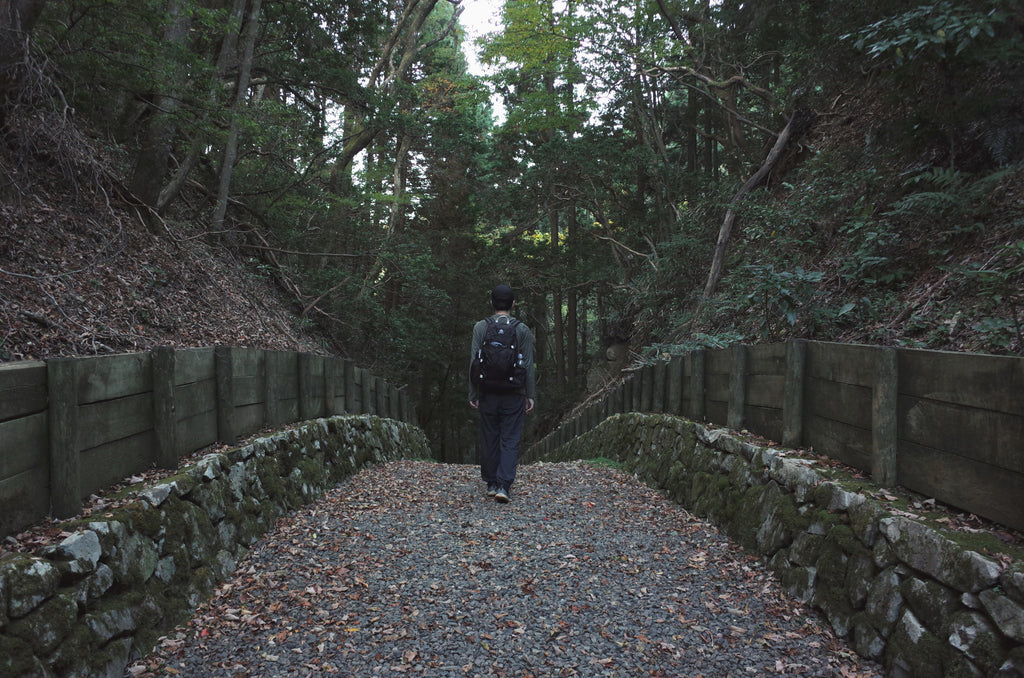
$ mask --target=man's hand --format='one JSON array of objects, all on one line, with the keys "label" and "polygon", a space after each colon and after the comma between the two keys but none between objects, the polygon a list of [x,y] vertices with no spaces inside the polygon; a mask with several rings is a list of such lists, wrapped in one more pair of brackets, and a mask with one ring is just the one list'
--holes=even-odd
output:
[{"label": "man's hand", "polygon": [[478,400],[470,400],[469,403],[470,407],[475,410],[476,409],[478,409],[479,404]]},{"label": "man's hand", "polygon": [[534,408],[535,401],[530,398],[526,398],[526,404],[525,413],[530,413]]}]

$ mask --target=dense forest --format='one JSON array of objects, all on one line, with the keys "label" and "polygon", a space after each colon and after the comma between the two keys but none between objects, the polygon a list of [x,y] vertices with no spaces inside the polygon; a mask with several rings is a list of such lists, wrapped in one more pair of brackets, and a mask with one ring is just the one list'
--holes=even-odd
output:
[{"label": "dense forest", "polygon": [[[284,347],[343,355],[408,389],[439,456],[450,461],[472,458],[473,418],[464,400],[471,324],[488,313],[488,291],[502,281],[518,290],[516,314],[535,329],[540,396],[532,430],[538,435],[628,367],[699,347],[805,338],[1007,354],[1024,354],[1024,8],[1014,0],[639,0],[504,0],[497,30],[471,42],[462,23],[462,5],[480,0],[0,0],[0,361],[139,350],[162,344]],[[470,73],[466,54],[478,55],[485,74]]]}]

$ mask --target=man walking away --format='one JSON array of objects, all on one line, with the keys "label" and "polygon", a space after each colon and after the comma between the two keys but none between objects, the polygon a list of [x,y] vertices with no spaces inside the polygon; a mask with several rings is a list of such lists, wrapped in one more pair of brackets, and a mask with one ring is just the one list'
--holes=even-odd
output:
[{"label": "man walking away", "polygon": [[514,293],[510,287],[502,284],[494,288],[491,294],[491,302],[494,314],[474,325],[471,353],[469,396],[470,406],[480,412],[481,477],[487,486],[487,494],[503,504],[509,502],[518,464],[519,448],[525,415],[533,410],[535,402],[535,379],[533,359],[534,339],[529,327],[510,315],[514,304]]}]

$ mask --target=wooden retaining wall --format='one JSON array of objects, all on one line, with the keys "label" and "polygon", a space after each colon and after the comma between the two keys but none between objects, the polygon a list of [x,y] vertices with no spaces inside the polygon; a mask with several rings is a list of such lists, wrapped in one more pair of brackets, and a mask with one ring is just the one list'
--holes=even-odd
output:
[{"label": "wooden retaining wall", "polygon": [[261,429],[336,414],[372,414],[413,423],[414,410],[406,395],[348,360],[299,353],[230,347],[192,349],[157,348],[153,352],[0,364],[0,537],[6,536],[48,515],[61,518],[78,514],[85,497],[153,465],[174,469],[179,458],[213,443],[229,443]]},{"label": "wooden retaining wall", "polygon": [[631,411],[671,413],[740,430],[745,429],[788,447],[806,447],[867,473],[879,487],[900,486],[1015,529],[1024,529],[1024,358],[820,342],[796,341],[779,344],[746,346],[698,351],[636,371],[600,402],[592,404],[539,443],[538,452],[558,447],[611,414]]}]

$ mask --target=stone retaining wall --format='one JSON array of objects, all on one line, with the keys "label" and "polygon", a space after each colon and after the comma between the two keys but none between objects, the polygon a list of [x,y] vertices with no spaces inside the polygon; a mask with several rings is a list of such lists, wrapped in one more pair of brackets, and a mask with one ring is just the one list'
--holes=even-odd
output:
[{"label": "stone retaining wall", "polygon": [[881,661],[891,676],[999,676],[1024,676],[1024,563],[983,555],[980,548],[962,545],[957,534],[936,529],[856,492],[857,488],[826,476],[806,460],[785,456],[785,451],[756,446],[727,433],[667,415],[622,414],[614,416],[544,456],[544,462],[603,457],[623,462],[626,471],[663,490],[668,497],[712,522],[747,549],[763,556],[789,593],[823,612],[838,635],[848,640],[860,655]]},{"label": "stone retaining wall", "polygon": [[431,452],[421,430],[397,421],[363,415],[314,420],[295,430],[275,434],[221,454],[211,454],[157,484],[132,488],[133,500],[124,507],[66,523],[61,527],[74,534],[34,555],[13,555],[0,560],[0,677],[40,676],[120,677],[132,656],[148,652],[160,635],[185,619],[212,590],[216,583],[230,575],[248,547],[286,513],[321,496],[331,486],[367,465],[400,458],[428,458]]}]

